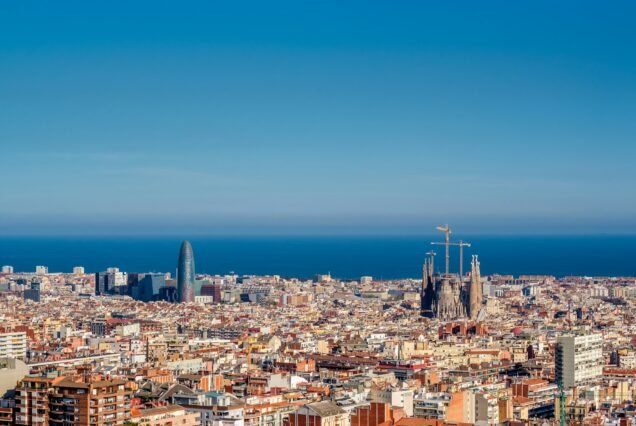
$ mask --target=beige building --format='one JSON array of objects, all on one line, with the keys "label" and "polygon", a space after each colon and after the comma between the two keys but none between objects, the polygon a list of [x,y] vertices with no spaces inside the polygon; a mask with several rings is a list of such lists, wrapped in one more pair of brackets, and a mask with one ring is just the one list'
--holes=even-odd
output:
[{"label": "beige building", "polygon": [[16,384],[26,375],[28,374],[29,370],[24,362],[15,358],[0,358],[0,397],[5,394],[6,391],[15,388]]},{"label": "beige building", "polygon": [[200,414],[197,412],[189,412],[179,405],[170,405],[166,406],[137,410],[133,409],[131,418],[131,422],[146,426],[171,426],[175,425],[186,426],[194,426],[200,424]]},{"label": "beige building", "polygon": [[350,426],[350,414],[344,410],[332,401],[321,401],[305,405],[289,415],[289,420],[290,426]]}]

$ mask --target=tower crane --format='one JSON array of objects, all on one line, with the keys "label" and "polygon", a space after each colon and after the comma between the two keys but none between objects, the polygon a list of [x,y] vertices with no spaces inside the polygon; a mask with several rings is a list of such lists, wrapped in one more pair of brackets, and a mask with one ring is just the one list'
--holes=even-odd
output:
[{"label": "tower crane", "polygon": [[445,235],[445,242],[432,242],[431,244],[441,245],[445,245],[445,276],[448,276],[449,274],[450,252],[449,254],[450,238],[451,230],[448,224],[442,226],[436,226],[436,230],[443,232]]},{"label": "tower crane", "polygon": [[450,243],[450,235],[452,232],[448,225],[436,227],[436,230],[441,231],[445,233],[445,242],[433,242],[430,244],[437,245],[445,245],[445,259],[446,263],[445,268],[445,275],[448,276],[449,274],[450,254],[449,250],[450,246],[458,246],[460,249],[460,261],[459,270],[460,278],[463,277],[463,247],[471,247],[471,244],[460,240],[459,243]]},{"label": "tower crane", "polygon": [[466,247],[471,247],[471,243],[466,243],[461,240],[460,240],[458,244],[460,251],[460,266],[459,268],[460,278],[463,277],[463,248]]}]

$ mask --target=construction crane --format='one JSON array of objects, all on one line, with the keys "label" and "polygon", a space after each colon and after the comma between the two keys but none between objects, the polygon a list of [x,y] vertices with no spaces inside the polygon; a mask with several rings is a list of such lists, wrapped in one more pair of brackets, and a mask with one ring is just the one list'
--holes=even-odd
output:
[{"label": "construction crane", "polygon": [[471,247],[471,244],[460,240],[459,243],[451,243],[450,238],[451,230],[448,225],[435,227],[437,230],[445,233],[445,242],[433,242],[430,244],[437,245],[445,245],[446,268],[445,273],[447,277],[449,274],[450,254],[449,250],[450,246],[458,246],[460,249],[460,258],[459,273],[460,277],[463,277],[463,247]]},{"label": "construction crane", "polygon": [[566,402],[565,391],[562,383],[560,381],[558,385],[559,387],[559,426],[566,426],[566,415],[565,411],[566,407]]},{"label": "construction crane", "polygon": [[463,263],[464,265],[463,258],[463,248],[466,247],[471,247],[471,243],[466,243],[461,240],[460,240],[458,244],[455,244],[459,246],[460,250],[460,266],[459,268],[460,278],[463,277]]},{"label": "construction crane", "polygon": [[449,248],[450,244],[450,238],[451,230],[447,223],[445,226],[437,226],[436,229],[437,230],[445,233],[445,242],[433,242],[430,244],[439,245],[445,245],[445,276],[449,276],[450,256]]}]

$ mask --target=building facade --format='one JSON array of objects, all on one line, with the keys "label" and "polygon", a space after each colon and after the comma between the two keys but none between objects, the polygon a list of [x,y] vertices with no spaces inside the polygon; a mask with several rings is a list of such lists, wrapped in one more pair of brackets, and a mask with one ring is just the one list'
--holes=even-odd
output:
[{"label": "building facade", "polygon": [[5,333],[0,333],[0,358],[12,358],[25,359],[27,350],[27,337],[25,332],[9,332]]},{"label": "building facade", "polygon": [[119,268],[111,267],[104,272],[98,272],[95,276],[95,295],[114,294],[125,294],[127,291],[128,280],[127,273],[119,271]]},{"label": "building facade", "polygon": [[177,284],[178,298],[179,302],[195,302],[194,287],[195,267],[193,251],[192,247],[189,241],[183,241],[180,251],[177,268]]},{"label": "building facade", "polygon": [[587,383],[602,376],[602,370],[604,362],[602,350],[603,340],[602,333],[594,334],[566,336],[560,336],[557,341],[555,356],[555,378],[565,389]]},{"label": "building facade", "polygon": [[53,378],[36,376],[32,377],[27,376],[16,386],[16,409],[15,424],[27,426],[99,426],[122,425],[131,419],[131,392],[125,389],[125,380],[110,380],[97,377],[80,377],[62,376]]}]

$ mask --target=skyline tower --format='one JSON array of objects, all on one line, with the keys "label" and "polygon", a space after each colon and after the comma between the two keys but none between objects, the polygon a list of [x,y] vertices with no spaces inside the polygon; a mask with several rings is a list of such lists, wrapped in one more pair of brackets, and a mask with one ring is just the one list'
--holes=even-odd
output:
[{"label": "skyline tower", "polygon": [[178,302],[194,302],[194,286],[195,268],[193,250],[189,241],[186,240],[182,242],[177,267],[177,284]]}]

